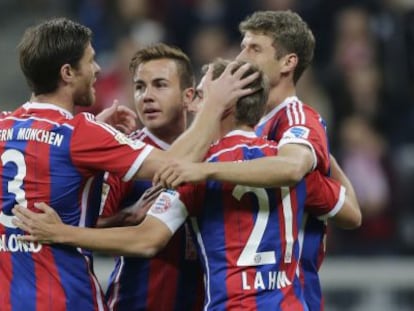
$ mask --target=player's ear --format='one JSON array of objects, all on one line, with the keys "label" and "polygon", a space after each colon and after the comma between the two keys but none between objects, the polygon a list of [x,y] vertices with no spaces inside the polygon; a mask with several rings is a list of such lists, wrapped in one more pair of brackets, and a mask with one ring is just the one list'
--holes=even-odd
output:
[{"label": "player's ear", "polygon": [[61,67],[60,71],[61,79],[65,82],[69,82],[73,79],[74,75],[74,71],[71,65],[69,64],[65,64]]},{"label": "player's ear", "polygon": [[195,91],[196,90],[192,87],[188,88],[186,88],[183,92],[183,100],[184,108],[187,108],[185,109],[190,110],[193,102]]},{"label": "player's ear", "polygon": [[290,53],[282,57],[282,65],[281,72],[283,73],[294,72],[295,69],[298,63],[298,58],[297,54],[293,53]]}]

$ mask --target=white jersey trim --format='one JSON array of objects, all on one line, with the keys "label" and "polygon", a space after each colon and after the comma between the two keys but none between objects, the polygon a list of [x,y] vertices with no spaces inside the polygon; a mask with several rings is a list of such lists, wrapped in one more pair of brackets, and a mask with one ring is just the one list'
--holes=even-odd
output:
[{"label": "white jersey trim", "polygon": [[211,298],[210,279],[211,278],[210,271],[210,266],[207,254],[205,249],[204,242],[202,238],[196,217],[190,217],[191,223],[196,236],[197,242],[200,248],[201,253],[200,255],[204,258],[205,266],[205,283],[204,281],[205,287],[205,301],[203,310],[206,311],[208,310],[211,302]]},{"label": "white jersey trim", "polygon": [[[149,131],[146,127],[142,129],[142,133],[147,136],[158,146],[162,149],[164,150],[168,150],[169,149],[171,145],[160,139]],[[139,139],[142,140],[145,138],[145,137],[141,138]]]},{"label": "white jersey trim", "polygon": [[126,182],[131,180],[135,175],[141,166],[143,162],[149,154],[149,153],[155,148],[149,145],[146,145],[141,151],[140,153],[128,171],[122,179],[122,181]]},{"label": "white jersey trim", "polygon": [[51,110],[55,110],[60,112],[65,116],[68,118],[72,119],[73,118],[73,114],[67,110],[61,107],[54,104],[49,103],[29,102],[25,102],[27,103],[23,104],[23,108],[28,110],[29,109],[34,109]]},{"label": "white jersey trim", "polygon": [[265,123],[269,120],[277,113],[288,105],[293,102],[301,102],[298,98],[297,96],[290,96],[292,97],[287,97],[282,103],[278,105],[274,108],[267,114],[263,117],[262,117],[257,126],[263,125]]},{"label": "white jersey trim", "polygon": [[342,208],[344,204],[345,200],[346,193],[346,189],[345,187],[341,185],[339,197],[337,203],[336,203],[334,208],[328,213],[324,215],[317,217],[320,220],[324,221],[335,216]]}]

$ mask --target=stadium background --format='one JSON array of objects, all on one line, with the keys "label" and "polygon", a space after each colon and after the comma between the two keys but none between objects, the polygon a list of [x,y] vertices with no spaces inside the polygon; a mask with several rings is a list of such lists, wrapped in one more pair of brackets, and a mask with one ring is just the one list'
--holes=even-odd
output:
[{"label": "stadium background", "polygon": [[[354,184],[360,202],[363,215],[363,227],[354,231],[343,231],[330,228],[328,243],[328,257],[320,273],[326,298],[326,311],[367,311],[414,310],[414,174],[414,0],[404,0],[206,0],[0,0],[0,110],[13,110],[31,96],[19,69],[16,46],[25,28],[43,19],[54,16],[68,16],[88,26],[94,31],[94,45],[102,73],[96,86],[98,96],[95,112],[111,104],[116,97],[126,105],[132,106],[132,90],[127,63],[135,49],[152,42],[162,41],[179,46],[191,57],[198,73],[201,65],[218,56],[231,58],[238,53],[240,38],[236,25],[246,16],[256,10],[292,9],[298,12],[309,24],[315,35],[317,43],[314,62],[299,82],[298,93],[303,101],[317,108],[327,121],[332,151]],[[104,286],[111,267],[111,258],[97,255],[96,270]]]}]

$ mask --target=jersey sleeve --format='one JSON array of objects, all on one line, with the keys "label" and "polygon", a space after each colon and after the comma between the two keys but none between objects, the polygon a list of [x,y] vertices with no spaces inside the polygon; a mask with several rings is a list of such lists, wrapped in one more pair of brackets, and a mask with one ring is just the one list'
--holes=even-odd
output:
[{"label": "jersey sleeve", "polygon": [[305,178],[307,194],[305,205],[306,207],[306,211],[315,216],[321,220],[325,220],[336,215],[343,206],[345,199],[345,195],[346,189],[337,181],[329,177],[324,176],[317,172],[313,172]]},{"label": "jersey sleeve", "polygon": [[329,171],[329,158],[328,143],[325,123],[319,114],[310,107],[299,102],[297,102],[287,106],[282,113],[278,127],[278,134],[277,140],[279,143],[279,148],[287,144],[302,144],[308,146],[312,151],[314,158],[314,164],[313,169],[316,169],[326,175]]},{"label": "jersey sleeve", "polygon": [[136,173],[145,159],[154,147],[137,140],[133,141],[125,135],[107,124],[96,121],[93,115],[86,113],[81,113],[74,118],[72,123],[74,127],[73,135],[71,141],[71,157],[74,164],[85,174],[93,174],[97,171],[107,171],[117,176],[121,177],[123,181],[129,181]]},{"label": "jersey sleeve", "polygon": [[114,215],[120,211],[123,206],[122,203],[125,196],[131,191],[133,181],[123,182],[120,178],[112,174],[108,174],[104,181],[102,191],[102,211],[100,216],[104,217],[108,217]]}]

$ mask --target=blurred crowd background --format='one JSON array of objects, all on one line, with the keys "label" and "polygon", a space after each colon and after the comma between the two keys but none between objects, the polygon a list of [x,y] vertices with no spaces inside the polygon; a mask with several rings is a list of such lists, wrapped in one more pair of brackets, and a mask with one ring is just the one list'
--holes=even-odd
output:
[{"label": "blurred crowd background", "polygon": [[192,59],[197,73],[202,65],[219,56],[230,58],[238,54],[241,36],[238,31],[238,23],[255,10],[269,10],[292,9],[300,14],[314,32],[317,42],[314,63],[298,84],[298,94],[303,101],[315,107],[327,121],[332,153],[336,156],[356,188],[363,215],[363,227],[354,231],[342,231],[331,228],[328,241],[328,256],[402,256],[414,254],[414,24],[414,0],[254,0],[10,0],[0,0],[0,101],[2,110],[12,110],[28,99],[29,93],[18,65],[16,46],[25,28],[43,19],[54,16],[68,16],[90,27],[94,33],[94,45],[102,72],[97,83],[97,104],[94,108],[94,113],[110,105],[116,97],[122,103],[132,107],[132,87],[128,64],[132,54],[138,48],[153,42],[163,41],[181,47]]}]

